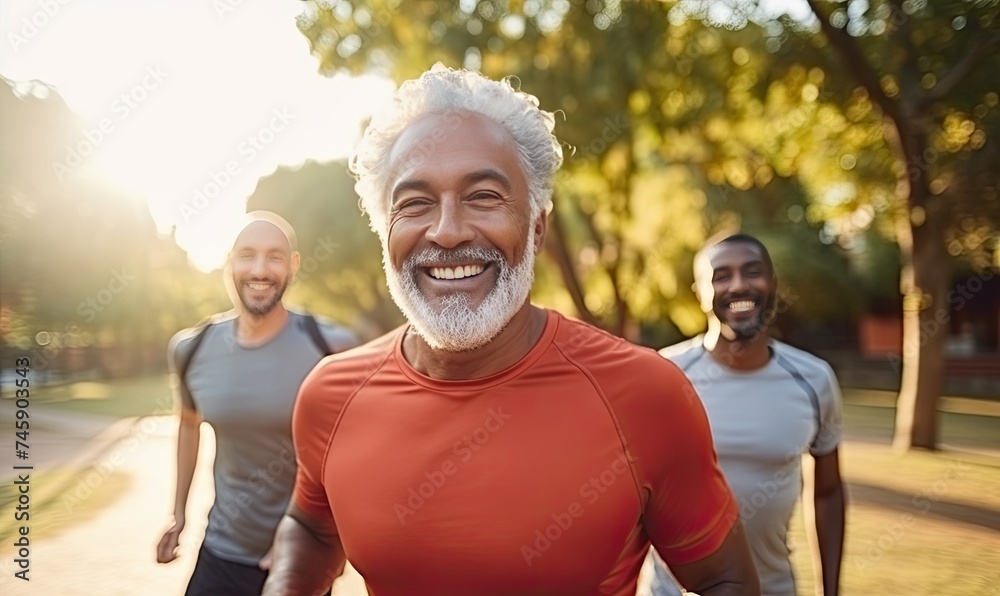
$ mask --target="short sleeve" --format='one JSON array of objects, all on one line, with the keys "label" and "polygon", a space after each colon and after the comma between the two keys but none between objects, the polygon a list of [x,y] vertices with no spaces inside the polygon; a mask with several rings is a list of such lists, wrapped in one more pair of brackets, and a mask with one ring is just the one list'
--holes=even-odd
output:
[{"label": "short sleeve", "polygon": [[824,364],[824,375],[818,394],[820,411],[819,416],[819,427],[809,449],[810,454],[814,456],[822,456],[830,453],[840,444],[842,437],[842,394],[835,374],[828,364]]},{"label": "short sleeve", "polygon": [[311,371],[300,387],[293,412],[292,431],[297,463],[296,480],[293,495],[293,500],[296,506],[312,517],[333,519],[323,480],[323,467],[336,413],[330,411],[330,399],[324,400],[324,365],[319,365]]},{"label": "short sleeve", "polygon": [[185,361],[190,357],[195,331],[191,329],[185,329],[175,334],[168,343],[167,358],[169,380],[175,403],[182,408],[196,411],[197,409],[186,385],[182,380],[179,371],[179,363]]},{"label": "short sleeve", "polygon": [[651,436],[651,445],[641,449],[655,458],[650,481],[651,493],[645,509],[645,524],[654,547],[668,565],[686,564],[707,557],[719,548],[739,518],[738,509],[730,488],[718,464],[707,416],[696,390],[684,374],[672,362],[662,359],[670,368],[665,370],[665,391],[661,389],[653,415],[658,422],[658,432]]}]

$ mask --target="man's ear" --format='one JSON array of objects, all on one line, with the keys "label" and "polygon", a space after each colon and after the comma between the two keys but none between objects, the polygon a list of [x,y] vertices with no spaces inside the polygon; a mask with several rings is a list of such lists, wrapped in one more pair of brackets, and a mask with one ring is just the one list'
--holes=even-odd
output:
[{"label": "man's ear", "polygon": [[540,252],[544,245],[545,234],[547,230],[547,223],[548,211],[543,208],[538,215],[534,223],[532,232],[536,254]]},{"label": "man's ear", "polygon": [[290,281],[294,280],[295,277],[300,266],[301,260],[300,253],[297,251],[292,252],[290,261],[291,269]]}]

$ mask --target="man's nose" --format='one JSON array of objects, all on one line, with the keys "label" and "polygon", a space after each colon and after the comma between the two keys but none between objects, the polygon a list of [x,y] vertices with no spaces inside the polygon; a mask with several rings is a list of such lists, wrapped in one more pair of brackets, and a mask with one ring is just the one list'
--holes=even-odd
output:
[{"label": "man's nose", "polygon": [[265,276],[267,272],[266,260],[266,256],[262,256],[254,258],[250,272],[253,276]]},{"label": "man's nose", "polygon": [[746,282],[746,278],[740,273],[735,273],[732,277],[728,288],[730,293],[739,293],[747,290],[749,286]]},{"label": "man's nose", "polygon": [[453,248],[471,240],[476,236],[467,212],[463,208],[461,200],[457,198],[440,200],[436,219],[431,225],[426,234],[427,239],[444,248]]}]

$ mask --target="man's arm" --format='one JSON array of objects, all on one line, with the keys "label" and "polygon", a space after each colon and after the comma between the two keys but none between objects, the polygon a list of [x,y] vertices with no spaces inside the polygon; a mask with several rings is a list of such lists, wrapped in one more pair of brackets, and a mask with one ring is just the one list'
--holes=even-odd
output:
[{"label": "man's arm", "polygon": [[176,558],[180,535],[186,523],[186,506],[195,469],[200,442],[200,429],[201,417],[196,411],[182,404],[178,432],[177,455],[177,474],[172,524],[164,534],[157,546],[157,562],[168,563]]},{"label": "man's arm", "polygon": [[331,517],[326,519],[308,515],[292,502],[286,514],[279,524],[274,538],[270,571],[261,596],[321,595],[325,593],[333,581],[343,573],[346,558]]},{"label": "man's arm", "polygon": [[814,457],[814,483],[813,498],[815,525],[822,576],[823,593],[827,596],[839,594],[839,577],[842,558],[845,527],[845,493],[840,472],[838,448],[828,454]]},{"label": "man's arm", "polygon": [[703,596],[731,596],[760,595],[760,586],[742,524],[738,519],[719,548],[705,558],[686,564],[671,564],[670,570],[681,585],[687,589]]}]

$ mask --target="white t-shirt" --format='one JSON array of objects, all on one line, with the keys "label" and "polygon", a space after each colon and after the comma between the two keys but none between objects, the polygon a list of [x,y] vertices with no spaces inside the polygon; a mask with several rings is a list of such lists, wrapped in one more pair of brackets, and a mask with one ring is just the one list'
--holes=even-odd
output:
[{"label": "white t-shirt", "polygon": [[[776,340],[769,340],[771,358],[765,366],[753,371],[738,371],[720,364],[703,348],[703,337],[699,336],[687,342],[663,349],[660,353],[674,362],[687,374],[702,400],[710,422],[720,465],[735,494],[752,553],[761,581],[762,593],[766,595],[796,595],[786,538],[791,513],[802,489],[801,456],[807,452],[814,456],[828,455],[839,445],[842,433],[841,393],[834,372],[825,361]],[[679,593],[665,588],[661,568],[653,585],[656,596]]]}]

